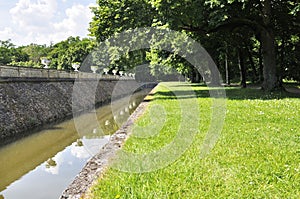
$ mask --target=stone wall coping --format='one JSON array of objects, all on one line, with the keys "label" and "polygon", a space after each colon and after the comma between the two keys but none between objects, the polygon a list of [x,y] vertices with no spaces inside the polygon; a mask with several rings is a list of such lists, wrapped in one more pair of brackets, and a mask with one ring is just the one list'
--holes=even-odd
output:
[{"label": "stone wall coping", "polygon": [[135,78],[131,77],[125,76],[104,75],[97,73],[81,72],[69,71],[53,69],[49,68],[50,69],[40,68],[27,67],[17,66],[1,66],[0,64],[0,82],[26,81],[73,81],[77,79],[84,80],[120,80],[118,79],[127,80],[132,80]]}]

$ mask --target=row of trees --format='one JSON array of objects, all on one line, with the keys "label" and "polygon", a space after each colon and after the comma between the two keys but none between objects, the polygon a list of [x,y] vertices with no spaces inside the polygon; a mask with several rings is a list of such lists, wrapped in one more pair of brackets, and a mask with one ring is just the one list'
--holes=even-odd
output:
[{"label": "row of trees", "polygon": [[[70,69],[72,62],[82,62],[89,53],[93,54],[93,64],[103,67],[108,67],[112,70],[117,67],[122,70],[128,70],[142,64],[149,64],[149,71],[154,75],[158,76],[162,74],[171,73],[175,70],[188,77],[195,82],[200,80],[200,75],[187,60],[177,54],[181,50],[178,46],[189,37],[199,42],[209,53],[218,67],[224,79],[229,85],[231,81],[240,81],[242,86],[246,86],[247,81],[262,84],[263,89],[268,90],[280,89],[283,78],[300,81],[300,5],[298,0],[174,0],[170,1],[152,0],[98,0],[98,6],[91,8],[94,15],[89,27],[90,35],[96,39],[81,39],[77,37],[70,37],[66,40],[50,46],[31,44],[27,46],[17,47],[9,41],[0,41],[0,64],[4,64],[41,67],[40,58],[45,57],[51,60],[50,67],[60,69]],[[164,44],[154,40],[149,48],[131,51],[126,48],[118,49],[112,44],[106,43],[93,50],[96,45],[116,34],[128,30],[142,27],[155,27],[161,29],[171,29],[183,33],[171,39],[173,53],[165,51],[159,47]],[[134,40],[142,38],[138,34]],[[99,50],[107,55],[100,54]]]},{"label": "row of trees", "polygon": [[73,62],[83,62],[85,58],[93,49],[95,45],[95,41],[87,38],[81,39],[78,37],[69,37],[68,39],[55,44],[51,44],[50,46],[34,44],[32,44],[25,46],[17,47],[9,40],[4,41],[0,41],[0,64],[5,65],[21,66],[36,67],[42,67],[41,60],[43,58],[51,59],[50,68],[70,70]]},{"label": "row of trees", "polygon": [[[246,82],[250,80],[254,82],[262,82],[263,89],[268,90],[273,90],[281,87],[281,83],[283,78],[300,80],[300,26],[299,1],[295,0],[222,0],[174,0],[170,1],[152,0],[98,0],[98,7],[92,8],[94,15],[90,28],[91,35],[96,37],[97,41],[103,41],[108,38],[113,34],[127,30],[142,27],[163,27],[182,32],[186,34],[202,44],[212,57],[217,64],[228,84],[231,79],[241,76],[241,82],[242,86],[246,86]],[[176,55],[163,52],[158,50],[146,49],[146,53],[138,52],[146,57],[144,60],[152,61],[151,58],[164,62],[168,61],[173,67],[182,72],[188,73],[192,80],[198,81],[198,74],[190,68],[189,64],[180,59]]]}]

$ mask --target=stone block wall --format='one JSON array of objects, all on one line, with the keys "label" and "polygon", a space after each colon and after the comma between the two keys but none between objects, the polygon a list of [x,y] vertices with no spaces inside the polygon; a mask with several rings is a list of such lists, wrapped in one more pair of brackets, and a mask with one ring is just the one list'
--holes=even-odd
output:
[{"label": "stone block wall", "polygon": [[[67,73],[67,72],[44,69],[30,69],[27,71],[23,68],[4,67],[0,66],[0,143],[8,142],[12,139],[29,133],[38,128],[50,123],[72,117],[74,111],[77,113],[93,108],[95,105],[107,102],[111,99],[113,94],[115,98],[133,93],[127,88],[138,88],[142,85],[131,78],[119,78],[115,76],[111,77],[99,77],[99,75],[90,73]],[[117,86],[118,90],[117,94],[112,93]],[[71,99],[74,95],[73,92],[75,92],[76,100]]]}]

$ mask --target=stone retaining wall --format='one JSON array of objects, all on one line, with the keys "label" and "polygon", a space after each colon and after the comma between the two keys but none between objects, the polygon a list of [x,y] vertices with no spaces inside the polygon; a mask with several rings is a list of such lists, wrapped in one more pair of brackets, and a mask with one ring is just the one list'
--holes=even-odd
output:
[{"label": "stone retaining wall", "polygon": [[[120,78],[115,76],[111,77],[100,77],[96,74],[88,73],[79,73],[75,74],[62,71],[57,72],[46,69],[30,69],[29,72],[21,68],[6,67],[0,66],[0,141],[2,144],[10,141],[14,138],[27,134],[38,128],[50,123],[57,121],[61,121],[72,116],[72,102],[73,92],[77,92],[77,97],[74,111],[79,112],[92,108],[97,104],[101,104],[110,100],[117,84],[118,90],[117,96],[114,93],[114,97],[121,97],[131,93],[127,88],[138,88],[141,84],[130,78]],[[76,84],[76,89],[73,88]]]}]

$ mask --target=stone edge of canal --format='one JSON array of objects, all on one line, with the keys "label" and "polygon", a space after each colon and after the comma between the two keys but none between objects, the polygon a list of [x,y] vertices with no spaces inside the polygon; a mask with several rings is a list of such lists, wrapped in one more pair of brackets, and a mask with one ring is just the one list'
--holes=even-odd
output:
[{"label": "stone edge of canal", "polygon": [[135,110],[130,116],[126,122],[112,135],[108,143],[94,156],[87,162],[79,174],[75,178],[71,184],[64,190],[60,198],[61,199],[79,199],[83,196],[88,193],[90,187],[94,185],[99,177],[104,173],[106,169],[109,164],[109,161],[116,153],[121,147],[130,134],[129,130],[137,119],[144,113],[150,101],[145,100],[149,95],[154,93],[155,85],[152,90],[146,95],[144,99]]}]

